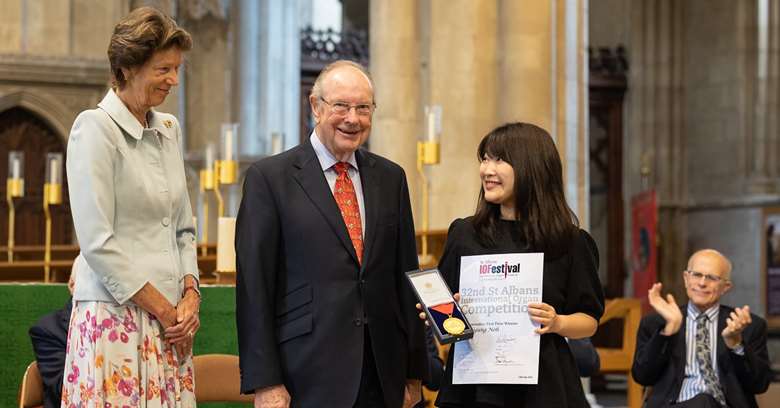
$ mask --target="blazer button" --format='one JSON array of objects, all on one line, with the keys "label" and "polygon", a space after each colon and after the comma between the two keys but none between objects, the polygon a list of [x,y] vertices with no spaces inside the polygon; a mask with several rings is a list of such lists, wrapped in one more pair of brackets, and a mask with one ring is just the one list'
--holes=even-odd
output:
[{"label": "blazer button", "polygon": [[166,227],[170,224],[170,219],[168,217],[164,217],[161,222],[162,222],[162,225]]},{"label": "blazer button", "polygon": [[358,318],[357,318],[353,320],[353,324],[356,326],[361,326],[362,324],[362,319]]}]

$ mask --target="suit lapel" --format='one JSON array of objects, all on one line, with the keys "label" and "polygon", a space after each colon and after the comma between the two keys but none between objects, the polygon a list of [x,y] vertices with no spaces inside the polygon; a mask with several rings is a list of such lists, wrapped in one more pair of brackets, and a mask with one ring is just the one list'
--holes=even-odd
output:
[{"label": "suit lapel", "polygon": [[718,323],[716,331],[716,360],[721,380],[723,379],[723,373],[726,372],[728,353],[725,342],[720,334],[726,326],[726,321],[731,311],[728,307],[720,305],[718,315]]},{"label": "suit lapel", "polygon": [[300,149],[298,155],[293,162],[293,166],[298,170],[293,174],[295,179],[315,206],[316,206],[339,239],[356,263],[358,262],[355,250],[337,204],[323,173],[322,169],[311,144],[307,141]]},{"label": "suit lapel", "polygon": [[687,359],[686,329],[687,327],[687,307],[680,307],[683,318],[680,330],[675,335],[673,340],[672,357],[671,361],[677,362],[677,366],[675,368],[675,378],[678,379],[676,387],[675,393],[679,394],[680,388],[682,384],[682,381],[685,375],[685,367]]},{"label": "suit lapel", "polygon": [[[375,167],[375,159],[369,156],[366,152],[361,149],[356,152],[356,158],[359,170],[363,193],[364,214],[366,218],[365,222],[363,264],[364,266],[372,253],[373,245],[377,232],[377,227],[379,200],[379,186],[381,181]],[[363,268],[361,268],[361,275],[363,272]]]}]

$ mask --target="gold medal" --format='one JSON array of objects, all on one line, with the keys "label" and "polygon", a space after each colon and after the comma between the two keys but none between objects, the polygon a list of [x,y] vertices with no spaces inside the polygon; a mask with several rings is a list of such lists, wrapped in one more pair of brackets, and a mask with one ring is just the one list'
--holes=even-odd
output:
[{"label": "gold medal", "polygon": [[442,324],[444,329],[450,334],[454,335],[458,335],[462,333],[465,329],[465,323],[461,319],[453,317],[448,317]]},{"label": "gold medal", "polygon": [[455,308],[455,303],[449,303],[445,304],[442,304],[429,307],[431,309],[448,316],[449,317],[442,322],[442,328],[448,333],[452,335],[458,335],[462,334],[465,330],[466,326],[463,320],[452,316]]}]

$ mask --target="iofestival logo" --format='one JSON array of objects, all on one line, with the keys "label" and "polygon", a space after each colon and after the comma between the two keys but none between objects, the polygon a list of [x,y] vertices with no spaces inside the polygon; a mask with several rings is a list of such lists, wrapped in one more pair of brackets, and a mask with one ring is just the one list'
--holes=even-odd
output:
[{"label": "iofestival logo", "polygon": [[510,276],[519,274],[521,270],[521,264],[519,263],[511,264],[507,262],[489,261],[481,261],[479,265],[479,270],[480,280],[491,280],[506,279]]}]

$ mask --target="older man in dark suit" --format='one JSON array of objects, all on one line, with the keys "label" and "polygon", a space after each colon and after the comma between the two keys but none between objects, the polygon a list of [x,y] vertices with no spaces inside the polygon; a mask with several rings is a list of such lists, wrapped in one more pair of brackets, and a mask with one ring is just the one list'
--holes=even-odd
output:
[{"label": "older man in dark suit", "polygon": [[[68,331],[72,308],[72,297],[75,275],[72,271],[67,286],[71,295],[66,302],[62,309],[47,314],[40,318],[28,331],[36,358],[38,368],[43,384],[43,408],[60,408],[61,400]],[[80,262],[80,256],[74,260],[74,266]]]},{"label": "older man in dark suit", "polygon": [[374,105],[373,84],[363,66],[341,60],[326,67],[316,81],[309,99],[317,125],[308,141],[284,153],[255,162],[247,171],[236,229],[237,279],[237,317],[242,393],[255,393],[255,407],[411,407],[420,397],[420,379],[427,369],[424,330],[414,311],[415,301],[403,273],[418,266],[406,177],[401,167],[388,160],[359,148],[369,136]]},{"label": "older man in dark suit", "polygon": [[749,306],[734,308],[719,304],[720,297],[731,289],[731,263],[726,257],[711,248],[693,253],[683,274],[689,303],[679,307],[670,293],[665,300],[661,295],[661,283],[656,283],[649,291],[648,300],[657,313],[644,317],[640,324],[632,373],[638,383],[652,387],[646,402],[648,407],[708,407],[757,408],[755,394],[766,392],[770,379],[770,372],[767,345],[767,326],[764,320],[750,312]]}]

